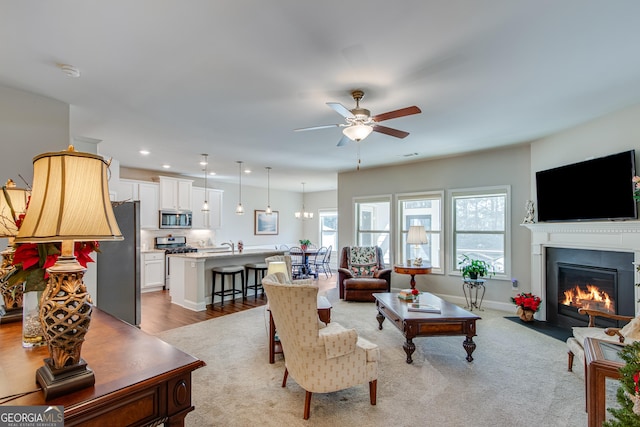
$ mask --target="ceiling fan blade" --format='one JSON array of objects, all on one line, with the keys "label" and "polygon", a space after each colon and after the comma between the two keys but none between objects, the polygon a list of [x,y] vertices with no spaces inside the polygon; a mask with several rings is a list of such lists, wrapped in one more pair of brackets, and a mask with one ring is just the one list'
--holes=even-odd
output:
[{"label": "ceiling fan blade", "polygon": [[339,127],[342,125],[338,124],[333,124],[329,125],[323,125],[311,127],[294,129],[294,131],[302,131],[315,130],[329,128],[335,127]]},{"label": "ceiling fan blade", "polygon": [[351,111],[341,104],[336,102],[327,102],[326,104],[335,111],[342,116],[346,118],[352,118],[356,117],[351,113]]},{"label": "ceiling fan blade", "polygon": [[375,121],[378,122],[401,117],[416,114],[421,113],[421,109],[416,106],[413,106],[380,114],[379,114],[371,118]]},{"label": "ceiling fan blade", "polygon": [[404,138],[410,134],[407,132],[391,128],[379,125],[375,125],[374,127],[373,125],[373,131],[379,132],[388,135],[398,138]]},{"label": "ceiling fan blade", "polygon": [[346,145],[350,140],[346,135],[343,135],[342,137],[337,144],[338,147]]}]

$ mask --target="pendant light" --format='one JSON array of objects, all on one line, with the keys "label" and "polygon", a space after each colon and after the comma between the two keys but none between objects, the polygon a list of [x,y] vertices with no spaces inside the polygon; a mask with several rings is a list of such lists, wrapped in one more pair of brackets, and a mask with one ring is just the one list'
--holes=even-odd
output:
[{"label": "pendant light", "polygon": [[204,201],[202,205],[201,210],[203,214],[204,226],[205,228],[209,228],[209,221],[210,217],[209,213],[210,211],[208,202],[207,181],[208,154],[202,154],[202,161],[199,163],[203,166],[204,174]]},{"label": "pendant light", "polygon": [[272,210],[270,204],[270,170],[273,168],[269,167],[266,167],[268,180],[268,200],[267,207],[265,210],[265,214],[268,215],[272,215]]},{"label": "pendant light", "polygon": [[243,162],[241,161],[237,161],[237,162],[239,166],[239,201],[237,206],[235,212],[238,215],[243,215],[244,213],[244,209],[242,205],[242,168]]},{"label": "pendant light", "polygon": [[313,214],[314,213],[305,211],[304,202],[304,198],[305,192],[304,187],[305,183],[303,181],[302,184],[303,189],[302,194],[303,201],[302,206],[302,210],[294,213],[295,217],[295,218],[303,220],[313,219]]}]

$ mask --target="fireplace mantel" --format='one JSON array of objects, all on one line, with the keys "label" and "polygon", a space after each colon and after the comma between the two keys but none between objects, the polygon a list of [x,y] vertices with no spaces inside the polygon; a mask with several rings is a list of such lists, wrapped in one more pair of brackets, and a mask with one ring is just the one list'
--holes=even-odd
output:
[{"label": "fireplace mantel", "polygon": [[[634,252],[634,265],[640,265],[640,221],[632,220],[628,221],[569,222],[551,223],[540,223],[520,224],[531,231],[531,292],[537,295],[545,295],[546,288],[545,279],[546,275],[545,254],[545,247],[556,247],[629,252]],[[546,310],[544,306],[536,314],[537,320],[546,320]],[[640,290],[636,287],[635,298],[637,302],[640,297]],[[636,302],[636,315],[640,314],[640,305]],[[636,272],[635,283],[640,283],[640,275]]]}]

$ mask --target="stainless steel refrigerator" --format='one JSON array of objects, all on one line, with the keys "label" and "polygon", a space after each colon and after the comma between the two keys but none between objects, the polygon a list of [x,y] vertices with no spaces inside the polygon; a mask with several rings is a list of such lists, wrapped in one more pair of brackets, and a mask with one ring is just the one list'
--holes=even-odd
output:
[{"label": "stainless steel refrigerator", "polygon": [[113,202],[113,209],[118,225],[124,237],[124,241],[106,241],[100,243],[100,251],[97,255],[97,307],[135,326],[139,326],[141,322],[141,296],[140,213],[139,200],[130,202]]}]

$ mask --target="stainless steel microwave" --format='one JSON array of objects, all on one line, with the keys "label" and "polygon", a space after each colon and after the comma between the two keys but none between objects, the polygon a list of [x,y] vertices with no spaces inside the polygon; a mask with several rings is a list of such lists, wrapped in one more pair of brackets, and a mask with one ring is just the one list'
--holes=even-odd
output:
[{"label": "stainless steel microwave", "polygon": [[159,213],[159,228],[162,229],[187,229],[192,227],[192,212],[184,210],[161,210]]}]

